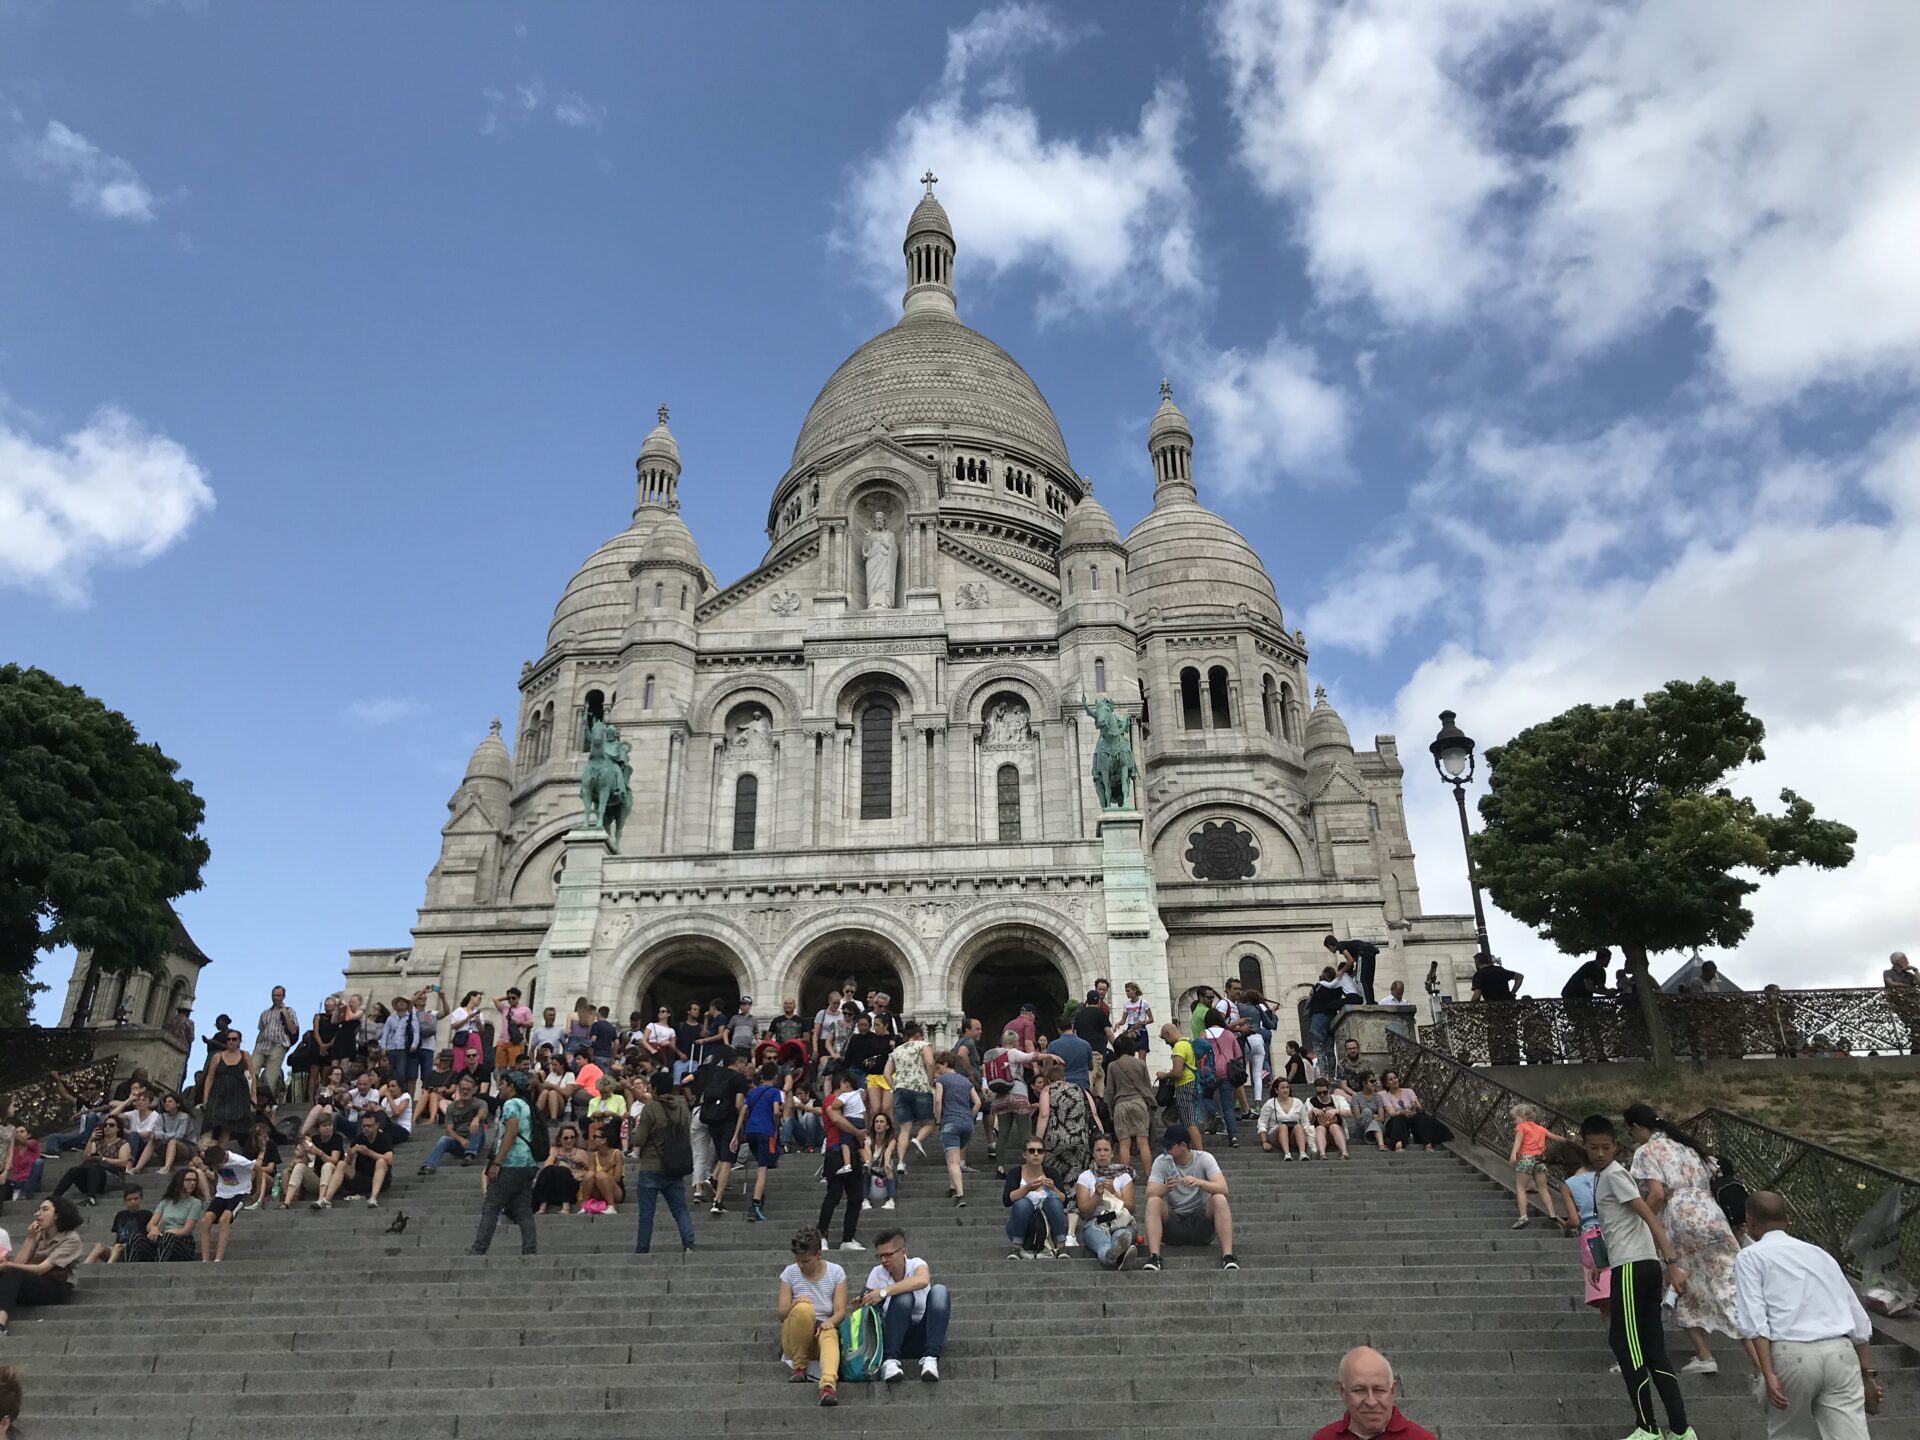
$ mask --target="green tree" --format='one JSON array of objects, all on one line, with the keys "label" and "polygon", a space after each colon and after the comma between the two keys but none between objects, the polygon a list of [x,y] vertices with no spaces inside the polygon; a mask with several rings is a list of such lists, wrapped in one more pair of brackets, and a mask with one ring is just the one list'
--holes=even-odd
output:
[{"label": "green tree", "polygon": [[1754,917],[1744,902],[1763,877],[1800,864],[1836,869],[1851,862],[1856,831],[1836,821],[1815,819],[1812,804],[1783,789],[1781,813],[1767,814],[1720,783],[1741,765],[1763,759],[1764,727],[1732,684],[1674,681],[1642,698],[1603,707],[1580,704],[1488,751],[1489,791],[1479,803],[1484,829],[1470,841],[1479,876],[1495,903],[1572,955],[1615,945],[1626,955],[1658,1062],[1672,1058],[1648,965],[1649,954],[1698,946],[1733,947],[1748,934]]},{"label": "green tree", "polygon": [[5,993],[24,1003],[38,954],[67,944],[93,953],[93,975],[160,971],[176,931],[170,901],[199,887],[209,848],[199,833],[205,805],[158,746],[145,744],[127,717],[39,669],[0,665],[0,973]]}]

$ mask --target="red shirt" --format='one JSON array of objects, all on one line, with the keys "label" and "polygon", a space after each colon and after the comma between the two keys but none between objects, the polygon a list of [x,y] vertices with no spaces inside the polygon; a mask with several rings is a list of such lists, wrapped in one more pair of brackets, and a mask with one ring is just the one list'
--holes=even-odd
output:
[{"label": "red shirt", "polygon": [[[1406,1419],[1396,1407],[1392,1412],[1386,1426],[1380,1435],[1397,1437],[1401,1440],[1436,1440],[1432,1433]],[[1344,1416],[1341,1420],[1328,1425],[1315,1432],[1310,1440],[1362,1440],[1351,1427],[1350,1419]]]}]

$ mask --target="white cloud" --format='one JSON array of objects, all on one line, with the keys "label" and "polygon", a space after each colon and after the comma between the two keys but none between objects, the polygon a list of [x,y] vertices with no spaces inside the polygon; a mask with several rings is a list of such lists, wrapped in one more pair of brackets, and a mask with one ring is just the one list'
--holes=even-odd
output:
[{"label": "white cloud", "polygon": [[345,707],[345,716],[355,723],[369,727],[382,727],[422,715],[428,710],[424,703],[413,699],[394,697],[374,697],[354,701]]},{"label": "white cloud", "polygon": [[875,291],[893,302],[903,285],[897,254],[913,201],[912,180],[930,165],[940,178],[939,194],[953,218],[957,238],[956,287],[963,301],[970,278],[1030,265],[1053,286],[1043,304],[1049,310],[1092,307],[1120,299],[1200,290],[1192,199],[1180,152],[1189,107],[1184,89],[1170,80],[1155,87],[1132,130],[1089,139],[1046,133],[1035,110],[1013,96],[1013,62],[1039,51],[1058,52],[1081,34],[1031,6],[992,9],[949,34],[947,73],[970,77],[964,86],[945,81],[899,119],[885,143],[854,170],[837,241],[868,272]]},{"label": "white cloud", "polygon": [[130,162],[106,152],[61,122],[50,119],[40,136],[22,138],[14,144],[15,160],[27,175],[54,183],[65,183],[72,206],[105,219],[147,223],[155,219],[157,200]]},{"label": "white cloud", "polygon": [[1259,353],[1233,349],[1196,354],[1188,359],[1195,377],[1196,451],[1204,455],[1207,484],[1226,494],[1255,492],[1272,488],[1284,472],[1298,476],[1332,473],[1342,466],[1353,420],[1344,391],[1320,377],[1313,353],[1277,335]]},{"label": "white cloud", "polygon": [[84,603],[95,567],[144,563],[170,548],[215,501],[204,471],[179,442],[146,431],[135,419],[117,408],[103,407],[82,428],[63,437],[58,444],[43,444],[0,417],[0,583],[41,590],[66,603]]},{"label": "white cloud", "polygon": [[564,92],[555,103],[554,117],[560,124],[574,128],[599,129],[607,118],[606,106],[593,104],[574,92]]},{"label": "white cloud", "polygon": [[1447,585],[1439,566],[1431,561],[1407,564],[1409,545],[1393,544],[1377,549],[1364,549],[1350,556],[1340,568],[1329,592],[1309,607],[1301,624],[1314,647],[1332,645],[1370,655],[1380,654],[1390,638],[1446,593]]},{"label": "white cloud", "polygon": [[1699,311],[1723,373],[1746,396],[1789,395],[1826,380],[1884,375],[1907,379],[1920,369],[1920,270],[1909,262],[1920,221],[1920,86],[1920,12],[1907,0],[1861,0],[1835,8],[1736,0],[1561,7],[1542,0],[1437,0],[1414,6],[1375,0],[1234,0],[1217,11],[1215,31],[1246,166],[1265,192],[1288,203],[1313,273],[1331,293],[1365,293],[1396,321],[1459,321],[1475,300],[1513,314],[1566,354],[1578,354],[1654,324],[1678,306]]}]

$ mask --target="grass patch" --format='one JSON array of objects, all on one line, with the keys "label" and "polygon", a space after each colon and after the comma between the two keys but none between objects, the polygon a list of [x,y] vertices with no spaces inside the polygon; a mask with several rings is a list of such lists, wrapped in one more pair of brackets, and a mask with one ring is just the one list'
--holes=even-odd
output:
[{"label": "grass patch", "polygon": [[1665,1118],[1680,1123],[1708,1107],[1727,1110],[1908,1175],[1920,1175],[1920,1130],[1899,1119],[1920,1111],[1920,1078],[1785,1072],[1769,1075],[1635,1068],[1629,1076],[1616,1080],[1567,1084],[1549,1095],[1549,1104],[1577,1119],[1598,1112],[1619,1120],[1626,1106],[1643,1100],[1655,1106]]}]

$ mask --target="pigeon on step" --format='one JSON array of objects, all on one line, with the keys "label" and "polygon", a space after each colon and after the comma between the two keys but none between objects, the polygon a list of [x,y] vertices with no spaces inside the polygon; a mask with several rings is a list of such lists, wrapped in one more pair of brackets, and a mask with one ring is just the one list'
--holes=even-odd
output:
[{"label": "pigeon on step", "polygon": [[387,1228],[386,1233],[399,1235],[404,1232],[408,1223],[408,1217],[405,1212],[399,1212]]}]

